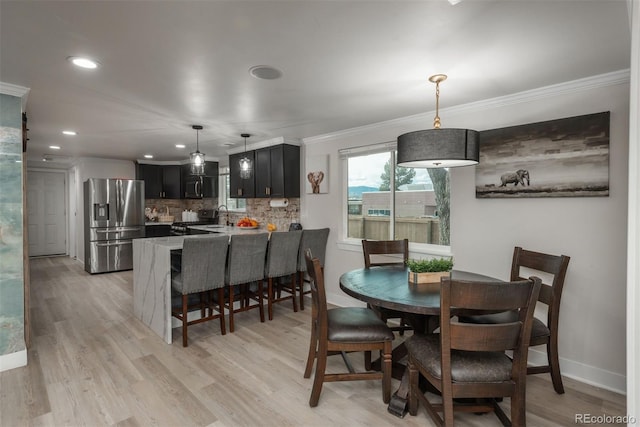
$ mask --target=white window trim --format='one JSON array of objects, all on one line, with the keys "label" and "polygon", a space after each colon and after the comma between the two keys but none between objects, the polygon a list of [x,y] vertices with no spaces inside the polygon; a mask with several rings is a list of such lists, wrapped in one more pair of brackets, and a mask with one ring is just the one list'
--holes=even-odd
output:
[{"label": "white window trim", "polygon": [[[342,250],[356,252],[362,252],[362,246],[361,239],[351,238],[348,237],[348,193],[347,187],[348,173],[348,158],[362,155],[373,154],[382,152],[395,150],[397,146],[396,141],[388,142],[339,150],[339,155],[342,165],[342,173],[343,181],[341,186],[342,198],[342,223],[341,238],[337,243],[338,248]],[[410,254],[447,257],[454,257],[450,246],[438,245],[409,242],[409,248]],[[391,209],[392,213],[391,216],[395,219],[395,200],[392,200]],[[394,228],[394,221],[391,221],[391,228]],[[395,192],[390,192],[393,194],[395,199]],[[395,159],[393,168],[395,169]],[[395,184],[391,181],[391,185]]]}]

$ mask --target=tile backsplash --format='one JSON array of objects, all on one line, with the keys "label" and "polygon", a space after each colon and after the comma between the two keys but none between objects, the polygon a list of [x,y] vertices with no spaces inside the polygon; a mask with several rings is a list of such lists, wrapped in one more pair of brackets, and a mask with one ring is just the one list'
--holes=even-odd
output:
[{"label": "tile backsplash", "polygon": [[[256,219],[260,223],[261,227],[266,227],[267,223],[272,223],[276,225],[278,231],[288,231],[290,223],[299,221],[300,202],[300,198],[289,198],[289,204],[285,207],[270,207],[270,199],[261,199],[247,199],[247,203],[246,212],[229,212],[229,220],[235,224],[238,220],[245,216]],[[169,215],[173,215],[176,221],[181,221],[182,213],[185,209],[196,211],[200,209],[215,209],[218,205],[217,197],[212,199],[146,199],[145,203],[145,207],[153,209],[155,207],[159,213],[165,213],[169,208]],[[223,209],[221,221],[225,221],[225,213]]]}]

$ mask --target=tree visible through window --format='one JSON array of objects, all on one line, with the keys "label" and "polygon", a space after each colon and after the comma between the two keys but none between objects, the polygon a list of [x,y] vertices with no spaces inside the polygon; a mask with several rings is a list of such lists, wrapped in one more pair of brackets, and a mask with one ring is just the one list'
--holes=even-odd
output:
[{"label": "tree visible through window", "polygon": [[348,214],[348,237],[360,239],[364,238],[379,240],[408,238],[410,242],[443,245],[449,245],[449,172],[445,169],[433,169],[407,168],[395,166],[395,149],[372,154],[352,155],[347,156]]}]

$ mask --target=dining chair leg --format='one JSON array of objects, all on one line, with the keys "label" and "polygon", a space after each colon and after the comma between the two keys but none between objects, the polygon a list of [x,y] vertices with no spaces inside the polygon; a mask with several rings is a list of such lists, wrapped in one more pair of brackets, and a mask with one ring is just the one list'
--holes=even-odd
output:
[{"label": "dining chair leg", "polygon": [[372,370],[372,360],[371,351],[365,351],[364,354],[364,362],[365,370],[370,371]]},{"label": "dining chair leg", "polygon": [[317,348],[318,344],[317,333],[315,322],[312,322],[311,330],[311,334],[308,355],[304,374],[304,378],[308,378],[310,377],[314,362],[317,356]]},{"label": "dining chair leg", "polygon": [[383,378],[382,382],[383,394],[383,403],[389,403],[391,395],[391,385],[392,363],[392,348],[391,341],[385,341],[384,346],[382,357],[382,364]]},{"label": "dining chair leg", "polygon": [[187,347],[188,345],[187,329],[188,317],[188,295],[182,295],[182,341],[183,347]]},{"label": "dining chair leg", "polygon": [[320,343],[317,354],[316,361],[316,367],[313,386],[312,391],[309,402],[309,407],[317,407],[324,380],[324,377],[326,368],[327,358],[327,351],[326,344],[324,345]]},{"label": "dining chair leg", "polygon": [[558,394],[564,394],[564,389],[560,369],[558,355],[558,351],[557,334],[556,336],[552,333],[547,344],[547,349],[548,361],[550,369],[550,372],[554,389]]}]

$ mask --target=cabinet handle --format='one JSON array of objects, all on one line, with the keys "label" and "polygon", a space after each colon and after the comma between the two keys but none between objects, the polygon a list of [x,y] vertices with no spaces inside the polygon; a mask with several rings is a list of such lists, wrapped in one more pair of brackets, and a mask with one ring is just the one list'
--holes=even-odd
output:
[{"label": "cabinet handle", "polygon": [[271,190],[270,187],[266,187],[266,194],[269,195],[271,194]]},{"label": "cabinet handle", "polygon": [[242,189],[240,188],[238,188],[237,193],[238,196],[241,196],[242,194]]}]

